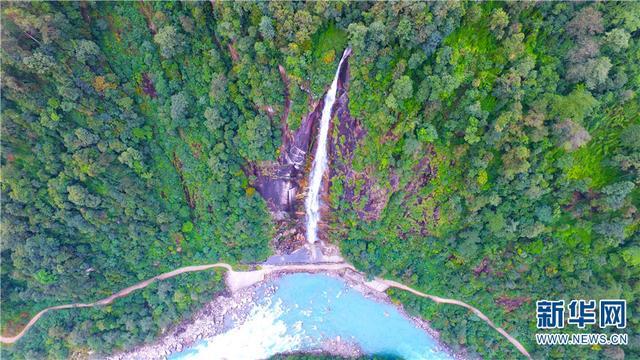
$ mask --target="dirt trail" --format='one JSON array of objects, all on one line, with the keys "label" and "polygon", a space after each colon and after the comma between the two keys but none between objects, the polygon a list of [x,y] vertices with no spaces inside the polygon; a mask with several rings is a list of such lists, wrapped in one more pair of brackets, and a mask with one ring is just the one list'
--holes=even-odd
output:
[{"label": "dirt trail", "polygon": [[14,336],[0,336],[0,342],[8,344],[14,343],[24,336],[27,331],[46,313],[50,311],[74,308],[82,308],[107,305],[119,298],[126,296],[136,290],[144,288],[158,280],[163,280],[174,277],[180,274],[191,272],[196,272],[216,268],[224,268],[230,271],[234,271],[229,264],[223,263],[212,264],[193,266],[189,266],[177,269],[170,272],[164,273],[143,281],[119,291],[106,298],[97,301],[92,303],[78,303],[61,305],[49,307],[42,310],[35,315],[19,333]]},{"label": "dirt trail", "polygon": [[[107,305],[119,298],[126,296],[136,290],[144,288],[159,280],[164,280],[185,273],[202,271],[214,268],[223,268],[227,270],[226,282],[231,291],[236,291],[242,288],[250,286],[264,280],[267,275],[279,272],[301,272],[334,271],[346,270],[357,271],[352,265],[345,262],[337,263],[302,264],[292,265],[264,265],[260,269],[251,271],[234,271],[231,265],[224,263],[190,266],[184,267],[153,277],[121,290],[108,297],[92,303],[79,303],[53,306],[45,309],[36,314],[16,336],[0,336],[0,342],[7,344],[14,343],[24,336],[27,331],[46,313],[50,311],[74,308],[81,308]],[[532,358],[524,346],[502,328],[498,327],[485,315],[478,309],[459,300],[449,299],[423,293],[401,283],[391,280],[377,278],[364,284],[372,289],[382,292],[391,287],[407,291],[415,295],[429,299],[437,303],[451,304],[467,308],[506,338],[510,342],[527,358]]]}]

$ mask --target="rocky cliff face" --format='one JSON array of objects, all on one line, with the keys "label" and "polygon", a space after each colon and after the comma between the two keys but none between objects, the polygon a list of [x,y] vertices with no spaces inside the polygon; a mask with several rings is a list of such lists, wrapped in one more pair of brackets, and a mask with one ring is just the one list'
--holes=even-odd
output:
[{"label": "rocky cliff face", "polygon": [[353,201],[356,175],[352,168],[352,163],[355,150],[359,143],[365,135],[365,132],[361,125],[360,121],[351,116],[349,109],[349,101],[348,92],[350,76],[349,65],[347,62],[343,67],[339,80],[339,86],[335,109],[336,121],[331,125],[335,125],[338,129],[332,129],[331,133],[337,134],[329,144],[329,153],[331,165],[329,169],[329,174],[330,178],[341,177],[345,180],[342,197],[345,201],[349,202]]},{"label": "rocky cliff face", "polygon": [[280,156],[276,162],[272,162],[252,165],[252,171],[256,179],[254,185],[266,201],[271,211],[276,215],[276,219],[283,219],[295,213],[297,202],[296,197],[300,189],[300,183],[305,177],[305,169],[311,136],[315,131],[315,126],[318,122],[324,101],[322,99],[303,120],[299,128],[293,133],[286,127],[282,129],[283,139],[280,151]]}]

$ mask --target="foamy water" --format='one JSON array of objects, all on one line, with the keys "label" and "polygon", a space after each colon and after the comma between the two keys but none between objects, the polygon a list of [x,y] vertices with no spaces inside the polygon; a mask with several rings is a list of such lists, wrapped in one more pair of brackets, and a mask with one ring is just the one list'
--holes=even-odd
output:
[{"label": "foamy water", "polygon": [[263,359],[275,354],[299,348],[302,342],[300,334],[289,331],[289,325],[279,318],[283,315],[282,300],[272,304],[268,297],[264,303],[255,306],[244,323],[232,328],[228,331],[199,344],[192,348],[175,355],[172,359],[190,360],[203,359],[233,359],[244,360]]},{"label": "foamy water", "polygon": [[345,50],[340,61],[332,83],[324,99],[324,104],[321,117],[320,128],[317,139],[318,141],[310,175],[307,197],[305,201],[306,213],[306,237],[308,242],[312,244],[317,240],[317,228],[320,217],[320,191],[322,183],[322,178],[327,166],[327,141],[329,125],[331,118],[331,111],[335,100],[337,88],[337,84],[341,66],[349,50]]},{"label": "foamy water", "polygon": [[354,344],[365,354],[375,354],[400,357],[404,359],[451,359],[450,355],[439,349],[435,340],[392,305],[370,299],[348,285],[342,279],[322,274],[309,274],[299,273],[284,276],[262,286],[276,286],[277,290],[271,295],[257,300],[248,317],[242,323],[229,325],[231,330],[199,343],[194,347],[169,357],[173,360],[200,359],[264,359],[279,353],[325,349],[330,341],[333,347],[337,338],[343,343]]}]

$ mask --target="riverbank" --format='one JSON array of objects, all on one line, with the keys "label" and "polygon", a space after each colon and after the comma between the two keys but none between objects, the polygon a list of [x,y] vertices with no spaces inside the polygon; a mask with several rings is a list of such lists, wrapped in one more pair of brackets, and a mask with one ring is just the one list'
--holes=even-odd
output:
[{"label": "riverbank", "polygon": [[[85,307],[94,307],[107,305],[119,298],[126,296],[132,292],[146,287],[156,281],[164,280],[184,273],[210,270],[216,268],[223,268],[227,270],[226,277],[228,290],[234,293],[262,282],[269,276],[286,272],[329,272],[346,271],[359,274],[353,266],[347,263],[324,263],[274,266],[264,265],[259,270],[247,271],[234,271],[230,265],[225,263],[210,264],[182,267],[140,282],[115,293],[108,297],[92,303],[77,303],[54,306],[44,309],[37,313],[16,336],[0,336],[0,342],[10,344],[17,341],[44,315],[49,311]],[[431,300],[439,304],[448,304],[463,307],[469,310],[511,342],[525,357],[532,358],[521,343],[502,328],[495,324],[477,308],[462,301],[454,299],[450,299],[424,293],[396,281],[378,278],[363,283],[363,285],[377,292],[382,293],[391,286]]]},{"label": "riverbank", "polygon": [[[228,292],[218,296],[208,303],[188,320],[169,330],[155,343],[141,346],[131,351],[108,357],[112,360],[142,359],[146,360],[166,358],[170,355],[195,346],[201,341],[213,338],[245,323],[260,299],[269,297],[278,289],[273,285],[281,277],[301,271],[285,270],[266,274],[263,280],[248,287],[234,292]],[[404,317],[431,337],[437,342],[436,350],[445,353],[451,357],[458,359],[463,357],[452,353],[450,349],[439,341],[439,334],[429,326],[427,322],[407,314],[403,307],[392,302],[386,294],[371,288],[363,275],[347,267],[335,270],[302,271],[308,273],[321,273],[341,280],[354,290],[371,300],[390,305],[397,309]],[[357,357],[363,355],[361,348],[355,343],[337,337],[329,339],[318,348],[303,352],[303,353],[322,354],[344,357]],[[293,350],[289,353],[300,353],[300,351]]]},{"label": "riverbank", "polygon": [[146,344],[129,351],[108,357],[109,360],[144,360],[165,359],[171,354],[181,351],[204,339],[213,337],[225,331],[225,317],[240,318],[244,315],[248,314],[248,310],[252,305],[255,298],[255,290],[260,285],[255,285],[232,293],[228,291],[215,297],[212,301],[208,302],[189,319],[170,329],[156,341],[150,344]]}]

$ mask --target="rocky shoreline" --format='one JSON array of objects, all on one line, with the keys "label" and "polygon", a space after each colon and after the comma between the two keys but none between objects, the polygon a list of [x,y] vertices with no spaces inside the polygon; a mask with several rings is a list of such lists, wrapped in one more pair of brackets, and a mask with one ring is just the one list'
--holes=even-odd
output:
[{"label": "rocky shoreline", "polygon": [[363,273],[350,270],[346,270],[340,273],[329,273],[329,275],[337,275],[341,278],[351,287],[361,293],[366,297],[370,298],[376,301],[383,302],[392,306],[399,310],[399,312],[418,327],[428,334],[437,341],[437,345],[436,350],[447,353],[449,355],[453,358],[459,360],[467,358],[462,354],[455,353],[449,346],[440,341],[440,333],[431,327],[427,321],[420,318],[409,315],[402,304],[392,302],[388,295],[383,292],[377,291],[366,285],[367,280]]},{"label": "rocky shoreline", "polygon": [[[283,271],[267,275],[264,281],[233,293],[227,292],[217,296],[210,302],[206,304],[189,319],[169,330],[153,343],[142,345],[130,351],[113,355],[107,358],[111,360],[146,360],[165,359],[172,354],[193,346],[199,341],[213,337],[227,331],[229,322],[236,324],[242,324],[246,319],[258,296],[271,296],[277,289],[275,285],[265,287],[264,284],[271,284],[280,277],[294,272],[290,271]],[[448,353],[452,357],[456,359],[465,358],[460,354],[456,354],[447,346],[439,341],[439,333],[430,327],[428,323],[422,319],[410,316],[401,305],[393,303],[386,294],[375,290],[366,285],[367,281],[363,274],[349,269],[345,269],[337,271],[319,271],[326,275],[337,277],[345,281],[348,285],[368,298],[394,306],[408,319],[439,342],[436,350]],[[294,351],[284,354],[298,354],[303,353],[332,355],[347,358],[354,358],[364,355],[358,345],[337,337],[326,341],[320,349],[305,351]]]},{"label": "rocky shoreline", "polygon": [[[225,331],[225,318],[230,317],[241,322],[247,315],[253,303],[259,283],[248,288],[232,293],[227,292],[217,296],[194,314],[191,318],[174,327],[164,334],[155,343],[142,345],[130,351],[113,355],[106,359],[112,360],[146,360],[165,359],[170,355],[192,346],[200,340],[213,337]],[[276,289],[266,289],[272,292]]]}]

